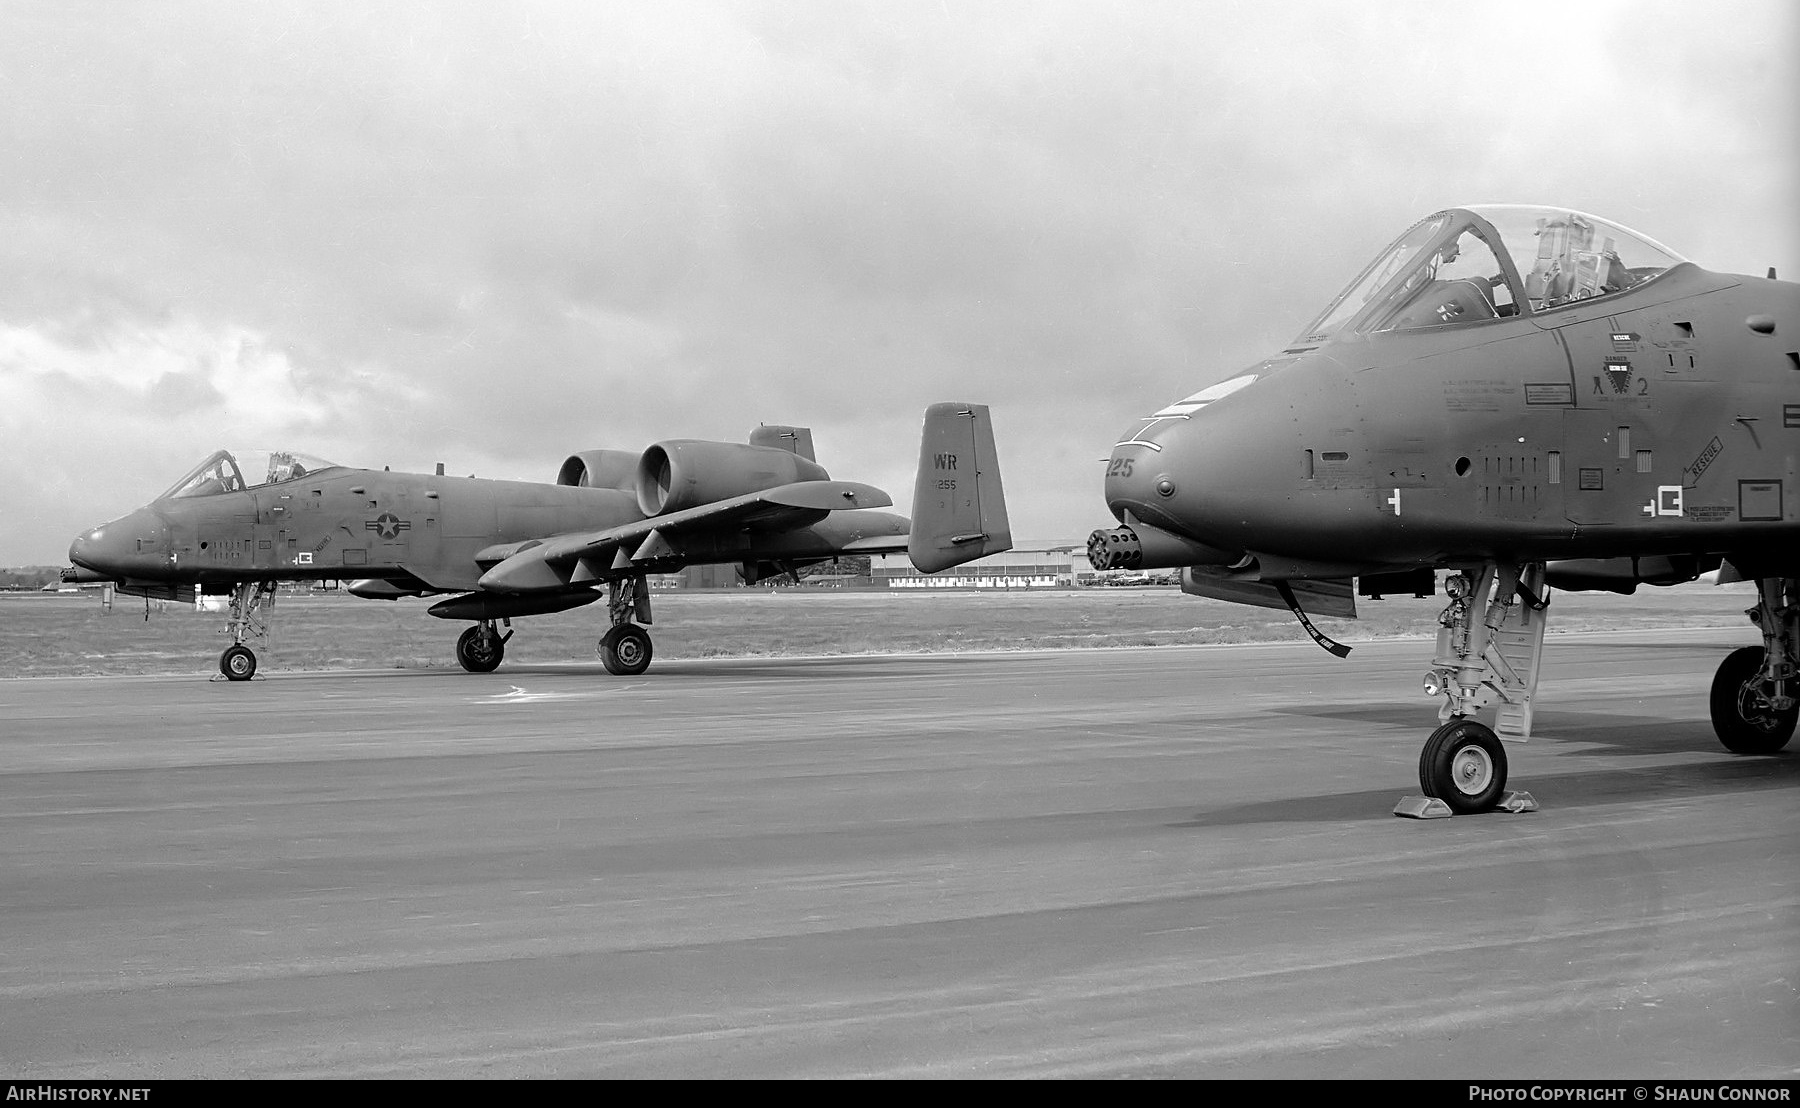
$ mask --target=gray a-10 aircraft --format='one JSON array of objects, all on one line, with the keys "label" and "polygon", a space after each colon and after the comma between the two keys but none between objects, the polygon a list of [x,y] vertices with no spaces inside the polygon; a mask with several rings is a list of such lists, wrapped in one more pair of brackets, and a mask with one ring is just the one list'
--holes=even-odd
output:
[{"label": "gray a-10 aircraft", "polygon": [[220,670],[230,680],[246,680],[256,672],[256,656],[243,640],[262,631],[280,581],[352,580],[349,592],[370,600],[452,593],[428,609],[436,617],[474,621],[455,644],[458,662],[470,672],[491,672],[501,663],[512,618],[570,610],[606,598],[611,625],[597,648],[607,671],[623,675],[642,673],[651,662],[651,600],[645,576],[703,563],[739,563],[747,583],[844,556],[906,552],[917,569],[930,573],[1011,548],[1011,539],[988,409],[984,405],[936,404],[925,415],[912,518],[875,510],[893,501],[871,485],[834,480],[815,460],[808,428],[759,426],[746,444],[687,440],[660,441],[642,452],[594,449],[568,457],[553,484],[450,477],[350,468],[289,452],[215,452],[148,505],[75,538],[64,580],[115,582],[122,592],[167,600],[201,593],[229,596],[231,644],[220,657]]},{"label": "gray a-10 aircraft", "polygon": [[[1747,613],[1763,642],[1728,654],[1711,684],[1710,715],[1719,739],[1734,753],[1774,753],[1790,739],[1800,707],[1800,494],[1800,365],[1800,285],[1707,270],[1619,224],[1571,210],[1504,205],[1449,209],[1426,217],[1395,240],[1280,354],[1145,417],[1114,445],[1104,494],[1121,527],[1092,534],[1089,555],[1097,568],[1180,567],[1186,593],[1293,610],[1321,646],[1346,653],[1310,625],[1299,601],[1318,614],[1354,618],[1356,595],[1432,594],[1441,570],[1449,599],[1424,690],[1444,702],[1418,765],[1421,787],[1457,812],[1484,810],[1501,799],[1508,767],[1499,738],[1528,739],[1550,588],[1631,592],[1640,584],[1673,585],[1716,571],[1721,581],[1756,581],[1759,600]],[[1476,717],[1496,707],[1493,729]]]}]

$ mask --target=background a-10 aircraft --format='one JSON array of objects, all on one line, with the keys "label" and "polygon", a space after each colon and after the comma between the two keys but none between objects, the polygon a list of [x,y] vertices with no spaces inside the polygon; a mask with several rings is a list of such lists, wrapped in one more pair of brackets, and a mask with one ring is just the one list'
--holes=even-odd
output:
[{"label": "background a-10 aircraft", "polygon": [[[1104,488],[1119,526],[1090,536],[1090,560],[1099,568],[1181,567],[1184,592],[1294,611],[1322,646],[1345,653],[1309,625],[1300,601],[1316,613],[1353,618],[1356,594],[1435,593],[1436,574],[1446,570],[1449,598],[1424,690],[1441,699],[1440,724],[1420,753],[1420,786],[1455,812],[1483,810],[1501,799],[1508,768],[1499,738],[1528,739],[1550,588],[1621,590],[1691,581],[1706,572],[1757,583],[1758,600],[1748,613],[1763,642],[1732,652],[1717,669],[1709,700],[1717,737],[1735,753],[1773,753],[1790,739],[1800,707],[1800,285],[1775,279],[1711,272],[1621,225],[1571,210],[1500,205],[1440,210],[1408,229],[1363,270],[1286,349],[1240,374],[1161,409],[1129,428],[1113,448]],[[1493,729],[1476,716],[1494,708]]]},{"label": "background a-10 aircraft", "polygon": [[808,428],[759,426],[746,444],[666,439],[641,452],[595,449],[569,456],[552,484],[380,471],[343,467],[294,453],[217,451],[148,505],[74,539],[66,580],[110,580],[128,594],[174,599],[188,588],[230,596],[229,645],[219,659],[226,678],[245,681],[256,672],[256,656],[244,639],[263,630],[278,581],[354,579],[349,592],[370,599],[450,594],[428,610],[436,617],[473,621],[456,642],[457,659],[469,672],[489,672],[501,664],[512,618],[570,610],[606,598],[610,626],[597,648],[609,673],[643,673],[652,659],[651,599],[645,576],[703,563],[740,563],[749,582],[843,556],[906,551],[916,568],[930,573],[1011,548],[1011,538],[988,409],[980,404],[933,404],[925,414],[912,520],[878,509],[893,503],[885,491],[832,477],[815,459]]}]

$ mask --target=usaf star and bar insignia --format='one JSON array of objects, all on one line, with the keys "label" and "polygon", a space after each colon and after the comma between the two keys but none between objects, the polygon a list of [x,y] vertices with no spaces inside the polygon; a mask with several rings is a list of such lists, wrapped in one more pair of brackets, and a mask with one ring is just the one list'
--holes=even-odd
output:
[{"label": "usaf star and bar insignia", "polygon": [[365,529],[376,532],[379,538],[385,541],[392,541],[398,538],[401,532],[412,529],[410,521],[401,519],[391,512],[384,512],[380,517],[365,522]]}]

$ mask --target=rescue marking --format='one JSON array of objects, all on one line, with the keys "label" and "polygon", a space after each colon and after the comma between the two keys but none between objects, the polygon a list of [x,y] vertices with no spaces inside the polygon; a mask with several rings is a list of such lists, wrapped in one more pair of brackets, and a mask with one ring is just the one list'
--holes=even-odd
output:
[{"label": "rescue marking", "polygon": [[[1689,484],[1696,483],[1701,476],[1723,450],[1723,444],[1720,438],[1715,436],[1711,441],[1685,470],[1690,476]],[[1798,404],[1795,408],[1800,409]]]}]

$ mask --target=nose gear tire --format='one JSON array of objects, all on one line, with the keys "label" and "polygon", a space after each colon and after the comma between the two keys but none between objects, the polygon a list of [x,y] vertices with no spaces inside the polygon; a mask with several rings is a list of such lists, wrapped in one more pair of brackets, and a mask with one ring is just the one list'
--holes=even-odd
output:
[{"label": "nose gear tire", "polygon": [[248,647],[238,644],[227,648],[220,656],[220,672],[230,681],[247,681],[256,673],[257,663],[255,655]]},{"label": "nose gear tire", "polygon": [[1474,720],[1460,719],[1444,724],[1431,735],[1422,749],[1419,765],[1419,779],[1424,794],[1441,800],[1459,815],[1491,810],[1503,794],[1507,775],[1506,756],[1501,742],[1492,730]]}]

